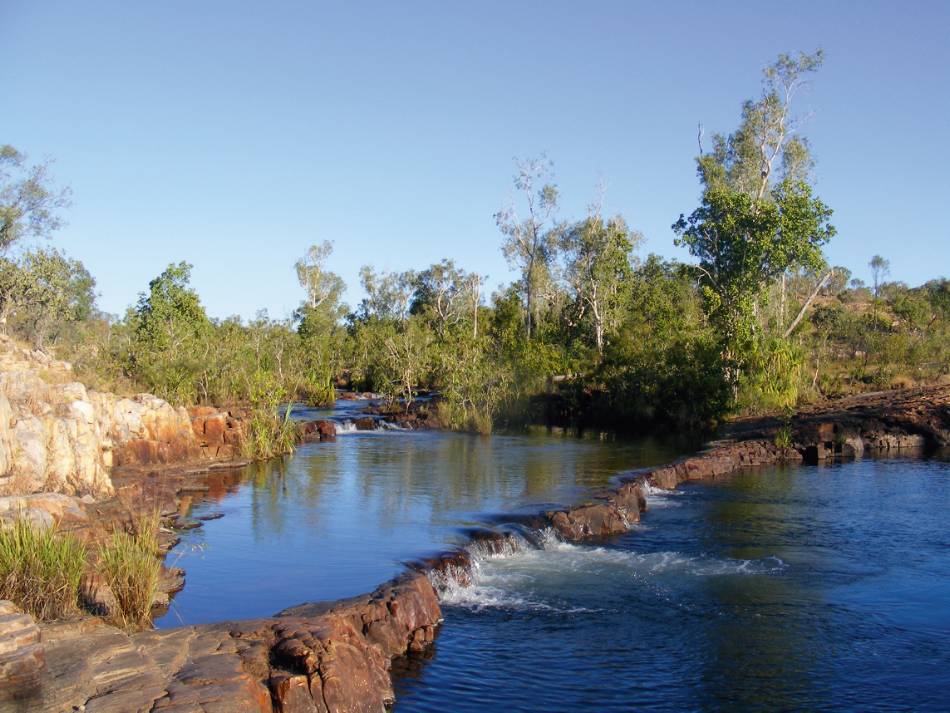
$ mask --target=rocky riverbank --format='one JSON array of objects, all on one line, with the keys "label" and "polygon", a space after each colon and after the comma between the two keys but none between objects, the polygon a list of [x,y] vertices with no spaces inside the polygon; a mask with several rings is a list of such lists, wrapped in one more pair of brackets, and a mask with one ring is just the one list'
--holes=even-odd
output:
[{"label": "rocky riverbank", "polygon": [[[10,710],[165,711],[381,711],[393,695],[389,672],[393,658],[422,653],[432,642],[441,617],[437,591],[441,576],[464,580],[472,565],[471,547],[438,555],[368,595],[343,602],[301,605],[264,619],[127,634],[94,619],[42,626],[39,642],[29,621],[13,610],[0,614],[0,671],[10,672],[10,680],[29,681],[31,685],[4,686]],[[563,540],[580,541],[625,533],[646,509],[646,485],[670,489],[688,481],[716,479],[745,468],[783,463],[815,462],[873,454],[918,453],[922,449],[950,446],[950,386],[867,396],[805,411],[788,421],[763,419],[736,423],[724,439],[714,443],[706,451],[664,466],[632,474],[615,488],[595,494],[588,502],[522,519],[521,525],[553,529]],[[117,481],[116,492],[180,507],[197,481],[183,473],[173,478],[156,474]],[[474,546],[498,553],[511,547],[511,535],[501,528],[470,532]]]}]

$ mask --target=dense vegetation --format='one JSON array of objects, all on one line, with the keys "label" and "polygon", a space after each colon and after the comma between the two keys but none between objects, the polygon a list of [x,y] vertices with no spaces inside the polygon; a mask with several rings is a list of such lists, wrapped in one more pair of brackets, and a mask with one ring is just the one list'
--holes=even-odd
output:
[{"label": "dense vegetation", "polygon": [[582,218],[563,218],[551,163],[543,158],[516,162],[514,184],[519,199],[495,213],[503,252],[518,279],[493,295],[484,294],[485,279],[446,260],[418,270],[390,274],[365,266],[360,274],[365,297],[353,310],[341,302],[345,283],[327,268],[333,246],[313,245],[293,267],[306,296],[290,320],[272,320],[264,312],[253,320],[209,318],[192,286],[187,262],[167,266],[120,319],[96,311],[94,279],[79,262],[37,243],[55,232],[69,195],[53,189],[46,165],[32,166],[11,146],[0,147],[0,321],[2,328],[72,361],[83,379],[98,387],[121,391],[148,390],[177,403],[248,404],[257,412],[261,442],[270,442],[281,427],[270,418],[280,403],[296,399],[318,404],[332,400],[336,386],[373,391],[410,405],[421,388],[441,391],[440,416],[448,427],[481,431],[538,418],[627,428],[673,423],[702,428],[730,412],[783,409],[801,402],[860,390],[941,380],[950,371],[950,282],[939,278],[917,288],[888,280],[887,260],[872,257],[873,288],[851,278],[847,268],[827,265],[821,248],[835,236],[831,210],[812,189],[813,158],[791,106],[805,78],[821,66],[820,54],[781,57],[765,71],[762,96],[743,104],[738,128],[730,134],[713,136],[708,152],[700,142],[697,170],[702,189],[699,206],[673,223],[674,239],[695,257],[693,265],[637,254],[641,236],[622,216],[606,216],[596,200]]}]

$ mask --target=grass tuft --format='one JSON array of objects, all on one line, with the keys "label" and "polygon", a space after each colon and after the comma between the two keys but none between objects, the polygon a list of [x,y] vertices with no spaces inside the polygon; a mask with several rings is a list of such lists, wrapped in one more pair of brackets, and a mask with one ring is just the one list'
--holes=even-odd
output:
[{"label": "grass tuft", "polygon": [[158,586],[161,570],[158,541],[159,518],[154,515],[140,518],[134,525],[132,532],[115,532],[101,548],[99,554],[101,571],[116,601],[116,610],[111,614],[116,623],[127,629],[141,628],[151,625],[151,608]]},{"label": "grass tuft", "polygon": [[12,524],[0,531],[0,599],[9,599],[38,620],[47,621],[61,618],[76,611],[78,607],[80,581],[86,565],[86,548],[74,535],[58,533],[55,527],[39,528],[24,518],[18,517]]}]

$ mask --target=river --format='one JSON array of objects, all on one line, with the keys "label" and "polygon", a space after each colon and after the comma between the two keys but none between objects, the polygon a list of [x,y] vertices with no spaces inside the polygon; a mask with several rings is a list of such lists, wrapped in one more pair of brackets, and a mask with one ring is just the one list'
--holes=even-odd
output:
[{"label": "river", "polygon": [[[581,545],[560,542],[548,533],[528,533],[517,550],[502,556],[477,553],[474,583],[443,582],[444,622],[431,655],[396,670],[397,711],[862,710],[950,710],[950,463],[945,460],[865,460],[832,466],[761,469],[707,485],[690,485],[676,492],[651,491],[643,521],[626,535],[608,543]],[[624,471],[671,460],[684,446],[649,440],[584,439],[547,433],[479,437],[448,433],[381,431],[341,435],[336,442],[304,446],[290,459],[248,467],[235,478],[221,500],[198,505],[193,515],[225,514],[186,534],[169,558],[187,570],[187,584],[158,626],[263,616],[297,603],[356,595],[400,572],[406,561],[464,541],[464,528],[503,520],[509,514],[576,500]]]}]

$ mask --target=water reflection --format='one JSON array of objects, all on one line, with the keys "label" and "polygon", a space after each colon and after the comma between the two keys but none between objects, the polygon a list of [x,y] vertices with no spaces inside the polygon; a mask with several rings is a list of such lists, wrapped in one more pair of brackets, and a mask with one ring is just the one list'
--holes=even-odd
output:
[{"label": "water reflection", "polygon": [[457,541],[459,528],[481,522],[485,513],[540,507],[542,503],[574,501],[589,488],[606,484],[618,471],[665,462],[678,455],[681,445],[649,440],[600,440],[548,434],[496,435],[489,438],[451,433],[372,432],[341,436],[336,442],[305,445],[291,457],[253,464],[234,474],[214,476],[213,501],[196,507],[192,515],[198,517],[212,510],[226,515],[186,534],[169,559],[186,570],[186,585],[158,626],[165,626],[267,615],[301,602],[350,596],[367,591],[401,571],[404,562]]}]

